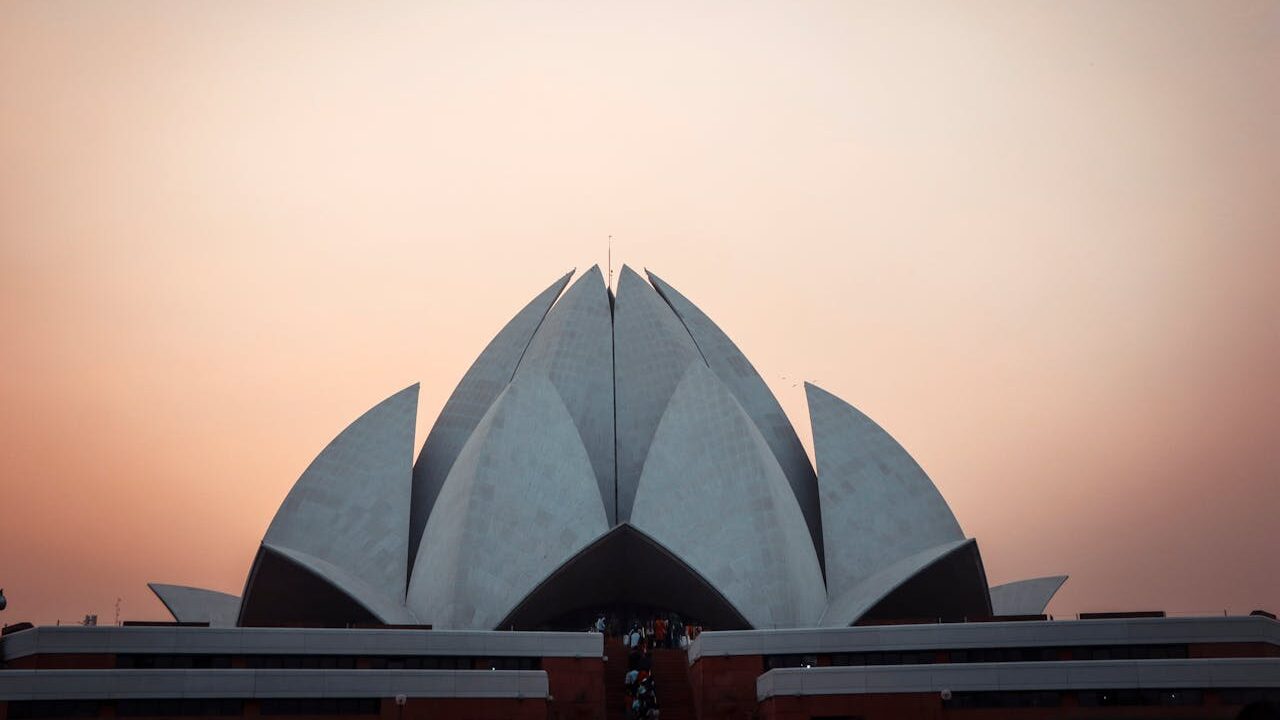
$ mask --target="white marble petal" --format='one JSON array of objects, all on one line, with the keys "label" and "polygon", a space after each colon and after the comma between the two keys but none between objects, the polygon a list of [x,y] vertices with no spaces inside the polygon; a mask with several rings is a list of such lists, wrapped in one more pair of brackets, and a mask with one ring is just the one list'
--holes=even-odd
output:
[{"label": "white marble petal", "polygon": [[610,528],[591,463],[574,422],[554,385],[541,374],[521,372],[491,406],[454,464],[427,525],[409,587],[407,603],[418,619],[441,629],[493,629],[531,590],[572,556]]},{"label": "white marble petal", "polygon": [[504,326],[479,355],[452,393],[426,438],[413,469],[413,477],[409,536],[410,566],[417,551],[419,540],[437,496],[459,452],[490,405],[511,380],[522,356],[549,309],[568,283],[572,271],[554,282],[532,300]]},{"label": "white marble petal", "polygon": [[820,558],[823,558],[821,516],[816,474],[793,426],[774,395],[745,355],[723,330],[698,307],[652,272],[646,273],[657,291],[684,323],[707,364],[734,395],[754,422],[776,457],[801,507]]},{"label": "white marble petal", "polygon": [[169,611],[176,621],[184,623],[208,623],[210,627],[234,627],[240,609],[240,596],[196,587],[148,582],[148,586]]},{"label": "white marble petal", "polygon": [[691,364],[706,365],[686,328],[651,286],[625,265],[620,274],[614,316],[617,422],[617,519],[624,522],[629,518],[639,482],[655,431],[675,388]]},{"label": "white marble petal", "polygon": [[559,394],[572,419],[590,459],[597,483],[598,492],[612,522],[615,490],[614,439],[613,349],[611,313],[607,289],[598,266],[594,266],[576,281],[550,311],[534,336],[518,366],[515,378],[537,374],[548,379]]},{"label": "white marble petal", "polygon": [[338,569],[325,578],[368,609],[383,609],[383,622],[399,622],[403,619],[399,611],[390,617],[384,609],[401,607],[406,579],[411,470],[418,389],[416,383],[378,404],[344,429],[312,462],[287,495],[263,538],[263,545],[300,557],[314,559],[313,565]]},{"label": "white marble petal", "polygon": [[965,539],[964,534],[939,491],[913,458],[885,431],[855,408],[819,387],[805,383],[813,432],[821,505],[828,592],[838,598],[888,566],[924,550]]},{"label": "white marble petal", "polygon": [[892,592],[918,574],[946,557],[975,543],[973,539],[960,539],[922,550],[888,565],[838,594],[832,594],[819,626],[827,627],[845,627],[854,623]]},{"label": "white marble petal", "polygon": [[811,627],[821,616],[826,600],[820,566],[800,508],[776,459],[757,427],[728,389],[705,364],[692,363],[679,383],[658,425],[639,483],[631,523],[660,543],[710,582],[756,628]]},{"label": "white marble petal", "polygon": [[994,615],[1041,615],[1052,598],[1069,577],[1065,575],[1033,578],[1007,583],[989,588]]}]

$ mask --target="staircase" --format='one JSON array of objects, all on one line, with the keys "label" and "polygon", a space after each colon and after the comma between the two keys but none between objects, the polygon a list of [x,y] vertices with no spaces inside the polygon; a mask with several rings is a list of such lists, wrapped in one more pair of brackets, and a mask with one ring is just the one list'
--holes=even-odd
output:
[{"label": "staircase", "polygon": [[696,720],[686,652],[680,649],[655,649],[653,653],[653,675],[660,706],[662,720]]},{"label": "staircase", "polygon": [[[686,654],[682,649],[656,649],[651,652],[655,689],[659,700],[662,720],[696,720]],[[604,667],[606,708],[605,717],[609,720],[626,720],[623,680],[627,671],[628,653],[620,638],[605,637],[605,653],[608,658]]]},{"label": "staircase", "polygon": [[606,636],[604,643],[604,653],[608,659],[605,663],[604,674],[606,706],[605,713],[606,720],[625,720],[625,690],[623,685],[628,663],[628,650],[624,645],[620,637],[612,637]]}]

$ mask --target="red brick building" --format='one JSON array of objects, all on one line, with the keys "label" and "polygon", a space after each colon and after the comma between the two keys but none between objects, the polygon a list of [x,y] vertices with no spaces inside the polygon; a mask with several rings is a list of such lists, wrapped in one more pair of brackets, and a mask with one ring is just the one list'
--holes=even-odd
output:
[{"label": "red brick building", "polygon": [[[704,632],[685,649],[658,650],[655,662],[663,719],[724,718],[772,720],[930,718],[1111,718],[1233,718],[1250,701],[1280,701],[1280,622],[1265,616],[1192,618],[1146,617],[883,625],[828,629]],[[619,688],[626,661],[621,641],[594,633],[443,631],[420,629],[236,628],[152,625],[148,626],[9,628],[0,642],[0,720],[88,717],[183,718],[198,716],[372,719],[624,718]]]}]

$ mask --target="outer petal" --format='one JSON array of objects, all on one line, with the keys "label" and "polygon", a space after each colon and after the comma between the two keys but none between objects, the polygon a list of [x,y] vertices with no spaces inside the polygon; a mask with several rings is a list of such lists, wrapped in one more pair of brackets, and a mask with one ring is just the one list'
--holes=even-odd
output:
[{"label": "outer petal", "polygon": [[[274,592],[271,599],[254,597],[257,582],[274,584],[268,574],[279,564],[262,565],[265,550],[273,550],[300,563],[349,596],[383,622],[404,622],[408,618],[399,599],[405,583],[409,518],[410,481],[418,387],[417,383],[381,402],[346,428],[319,454],[291,489],[268,529],[245,590],[240,622],[259,613],[258,602],[284,603]],[[288,609],[276,607],[270,615],[277,618],[287,617]],[[293,601],[304,605],[308,598],[299,596]]]},{"label": "outer petal", "polygon": [[832,598],[839,597],[896,562],[927,549],[965,540],[964,535],[948,506],[924,471],[890,435],[853,407],[816,386],[806,383],[814,440],[821,503],[828,590]]},{"label": "outer petal", "polygon": [[629,267],[624,266],[620,274],[615,313],[617,432],[617,519],[624,522],[631,516],[634,499],[654,434],[675,388],[691,364],[706,366],[688,332],[672,311],[653,289]]},{"label": "outer petal", "polygon": [[240,606],[240,597],[226,593],[195,587],[156,583],[148,583],[148,587],[152,590],[178,622],[208,623],[210,627],[231,627],[235,625]]},{"label": "outer petal", "polygon": [[600,272],[596,265],[575,282],[548,314],[530,343],[516,371],[516,379],[536,374],[549,379],[562,399],[590,459],[599,492],[611,521],[613,517],[614,471],[613,343],[609,297]]},{"label": "outer petal", "polygon": [[411,568],[423,530],[439,492],[458,454],[475,427],[498,395],[512,379],[520,359],[545,316],[572,276],[571,271],[545,289],[510,320],[477,357],[449,398],[424,443],[413,468],[413,477],[408,546]]},{"label": "outer petal", "polygon": [[816,475],[796,432],[776,398],[747,358],[731,339],[699,308],[652,272],[647,272],[648,277],[658,292],[684,323],[707,364],[734,395],[760,431],[777,459],[803,512],[820,559],[823,557],[821,516]]},{"label": "outer petal", "polygon": [[521,373],[496,400],[457,459],[424,532],[418,561],[409,585],[408,604],[419,618],[441,629],[493,629],[532,589],[577,552],[609,529],[590,459],[571,416],[552,383],[537,373]]},{"label": "outer petal", "polygon": [[978,617],[990,615],[990,604],[987,594],[985,576],[975,539],[954,541],[921,551],[889,565],[841,594],[832,597],[820,624],[829,627],[847,626],[862,619],[889,619],[923,617]]},{"label": "outer petal", "polygon": [[640,482],[631,522],[707,579],[755,628],[800,627],[816,623],[826,603],[821,571],[802,513],[773,454],[753,422],[733,396],[707,367],[695,362],[682,378],[657,428]]},{"label": "outer petal", "polygon": [[1041,615],[1052,598],[1070,576],[1064,575],[1035,578],[1012,582],[989,588],[994,615]]},{"label": "outer petal", "polygon": [[345,627],[355,624],[408,624],[416,622],[403,603],[402,597],[372,586],[344,569],[305,553],[264,542],[259,549],[247,582],[249,601],[242,603],[238,624],[242,626],[268,626]]}]

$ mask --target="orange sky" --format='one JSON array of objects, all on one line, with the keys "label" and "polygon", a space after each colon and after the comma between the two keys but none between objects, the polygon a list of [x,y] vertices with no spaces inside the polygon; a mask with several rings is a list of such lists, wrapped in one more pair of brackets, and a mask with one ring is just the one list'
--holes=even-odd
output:
[{"label": "orange sky", "polygon": [[991,582],[1070,572],[1052,612],[1161,608],[1178,613],[1280,609],[1276,526],[1280,478],[1280,2],[973,3],[735,2],[75,2],[11,0],[0,5],[0,577],[10,603],[0,621],[110,619],[119,596],[124,619],[163,618],[146,580],[194,584],[238,593],[259,539],[294,479],[336,432],[380,399],[417,380],[423,384],[418,442],[469,363],[508,317],[564,270],[605,262],[605,236],[615,235],[614,261],[652,268],[703,307],[747,352],[809,442],[801,378],[814,381],[870,413],[918,457],[981,547]]}]

